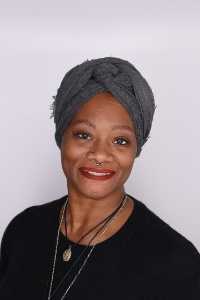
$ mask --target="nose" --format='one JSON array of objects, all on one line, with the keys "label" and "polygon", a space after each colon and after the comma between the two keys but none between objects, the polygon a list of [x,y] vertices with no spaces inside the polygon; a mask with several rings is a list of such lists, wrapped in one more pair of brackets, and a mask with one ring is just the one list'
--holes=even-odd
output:
[{"label": "nose", "polygon": [[104,166],[106,162],[111,162],[113,158],[113,155],[110,146],[106,144],[106,143],[102,141],[98,141],[93,144],[91,149],[89,150],[87,154],[87,158],[95,162],[96,165],[98,163],[100,166],[103,162]]}]

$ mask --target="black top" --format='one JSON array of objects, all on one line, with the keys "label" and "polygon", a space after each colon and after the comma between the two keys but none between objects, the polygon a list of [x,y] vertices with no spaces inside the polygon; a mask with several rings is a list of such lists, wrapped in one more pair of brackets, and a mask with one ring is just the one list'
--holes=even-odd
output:
[{"label": "black top", "polygon": [[[200,300],[200,255],[192,244],[162,221],[140,202],[134,199],[135,209],[122,228],[110,238],[96,246],[79,276],[71,287],[65,299],[74,300],[82,299],[109,300],[115,299],[126,300]],[[60,210],[67,196],[60,199],[44,205],[29,208],[14,218],[6,229],[2,242],[0,268],[0,300],[43,300],[48,298],[49,286],[58,227]],[[70,269],[78,257],[84,250],[86,246],[77,245],[73,247],[72,256],[69,262],[63,262],[62,253],[71,243],[60,233],[53,288],[53,292],[64,276]],[[60,300],[82,265],[92,247],[88,247],[79,261],[68,275],[52,298],[52,300]]]}]

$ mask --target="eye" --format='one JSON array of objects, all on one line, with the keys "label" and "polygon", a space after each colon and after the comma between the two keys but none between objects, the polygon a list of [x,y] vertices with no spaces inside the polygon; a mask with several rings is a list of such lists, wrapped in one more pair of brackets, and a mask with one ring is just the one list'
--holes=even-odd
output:
[{"label": "eye", "polygon": [[126,139],[122,138],[118,138],[113,142],[116,144],[121,145],[125,145],[129,143],[130,142]]},{"label": "eye", "polygon": [[89,134],[85,132],[83,132],[79,133],[81,132],[77,133],[77,136],[82,139],[90,139],[90,138]]}]

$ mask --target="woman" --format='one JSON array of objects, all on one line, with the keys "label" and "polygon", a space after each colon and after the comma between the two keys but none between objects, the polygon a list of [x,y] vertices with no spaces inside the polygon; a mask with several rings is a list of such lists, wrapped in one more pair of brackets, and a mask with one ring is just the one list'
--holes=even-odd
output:
[{"label": "woman", "polygon": [[118,299],[177,300],[200,299],[200,256],[192,244],[162,221],[140,202],[125,193],[124,185],[130,174],[135,158],[140,155],[142,147],[147,140],[150,131],[155,108],[153,95],[148,84],[138,71],[128,62],[115,58],[105,58],[85,62],[68,72],[62,82],[54,102],[54,118],[56,126],[56,141],[61,151],[62,167],[67,180],[68,195],[56,201],[27,209],[12,220],[4,234],[1,251],[0,282],[0,299],[8,300],[13,299],[72,299]]}]

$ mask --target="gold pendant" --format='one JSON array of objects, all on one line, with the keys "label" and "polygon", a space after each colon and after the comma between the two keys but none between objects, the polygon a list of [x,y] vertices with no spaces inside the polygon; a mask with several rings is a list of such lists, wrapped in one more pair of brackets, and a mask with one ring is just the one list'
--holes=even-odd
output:
[{"label": "gold pendant", "polygon": [[69,246],[69,248],[63,252],[63,260],[65,261],[69,261],[71,257],[72,253],[71,250],[71,246]]}]

